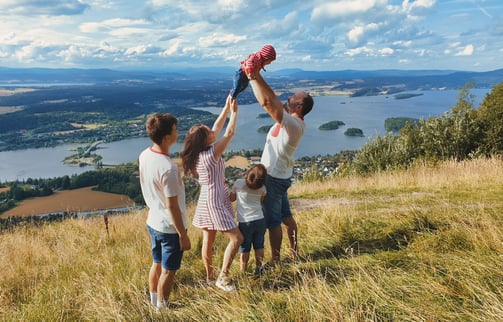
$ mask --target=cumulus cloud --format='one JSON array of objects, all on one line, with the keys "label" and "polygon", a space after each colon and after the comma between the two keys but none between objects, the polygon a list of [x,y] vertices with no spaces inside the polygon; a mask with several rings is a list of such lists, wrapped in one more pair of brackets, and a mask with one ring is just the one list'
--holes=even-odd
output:
[{"label": "cumulus cloud", "polygon": [[355,44],[359,44],[363,42],[365,37],[366,37],[370,34],[374,34],[378,32],[379,30],[379,25],[375,23],[369,23],[371,24],[356,26],[349,31],[347,35],[348,40],[352,43]]},{"label": "cumulus cloud", "polygon": [[272,19],[268,21],[263,25],[261,27],[268,31],[269,36],[273,38],[281,38],[285,36],[290,35],[297,32],[300,28],[299,24],[300,24],[298,13],[294,11],[287,14],[281,19]]},{"label": "cumulus cloud", "polygon": [[391,55],[395,52],[394,51],[392,48],[386,47],[388,48],[383,48],[379,50],[379,54],[385,56]]},{"label": "cumulus cloud", "polygon": [[434,8],[435,4],[436,4],[436,0],[416,0],[414,1],[404,0],[402,4],[402,7],[405,12],[410,16],[423,16],[428,13],[429,13],[432,8]]},{"label": "cumulus cloud", "polygon": [[325,2],[312,9],[311,19],[316,22],[321,22],[329,20],[345,19],[351,16],[364,13],[375,7],[382,6],[387,4],[387,0],[346,0],[342,1],[331,1]]},{"label": "cumulus cloud", "polygon": [[474,46],[470,44],[466,46],[456,53],[455,52],[455,56],[469,56],[473,55],[474,51]]},{"label": "cumulus cloud", "polygon": [[0,65],[17,66],[41,65],[94,67],[101,66],[114,67],[143,66],[151,68],[157,64],[218,65],[238,61],[268,42],[275,46],[279,56],[273,68],[315,67],[321,69],[340,67],[374,68],[377,62],[383,66],[405,65],[414,67],[419,62],[424,66],[436,64],[442,68],[449,68],[462,58],[465,66],[475,66],[471,59],[483,68],[484,63],[501,66],[495,57],[500,57],[503,46],[503,24],[491,17],[503,16],[503,5],[500,0],[485,0],[481,2],[469,2],[424,0],[318,0],[314,1],[292,0],[219,0],[212,2],[196,0],[112,0],[0,0]]},{"label": "cumulus cloud", "polygon": [[213,47],[226,46],[234,44],[242,40],[246,40],[246,36],[230,34],[220,34],[214,33],[214,34],[199,38],[199,39],[198,43],[204,47]]},{"label": "cumulus cloud", "polygon": [[2,0],[0,3],[0,11],[10,14],[17,15],[29,15],[27,16],[36,15],[76,15],[84,13],[84,11],[90,8],[90,6],[77,0],[46,0],[42,1],[24,0]]},{"label": "cumulus cloud", "polygon": [[81,31],[87,33],[102,32],[106,32],[111,30],[115,28],[129,27],[133,26],[146,25],[144,26],[151,24],[144,20],[137,20],[118,18],[111,19],[105,20],[101,22],[88,22],[82,23],[79,27]]}]

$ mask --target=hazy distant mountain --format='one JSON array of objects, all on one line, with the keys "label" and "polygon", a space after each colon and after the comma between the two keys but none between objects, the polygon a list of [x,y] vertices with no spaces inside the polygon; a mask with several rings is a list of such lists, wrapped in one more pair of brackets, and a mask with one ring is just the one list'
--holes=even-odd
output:
[{"label": "hazy distant mountain", "polygon": [[[103,83],[134,82],[145,83],[178,81],[182,80],[204,82],[208,80],[231,81],[236,69],[228,67],[186,68],[158,70],[122,70],[100,69],[65,69],[31,68],[22,69],[0,67],[0,83],[16,84],[59,83],[91,83],[98,84]],[[378,84],[383,87],[389,84],[405,84],[410,88],[428,88],[437,87],[458,88],[469,82],[475,82],[478,87],[490,87],[503,81],[503,69],[485,72],[476,72],[445,70],[373,70],[307,71],[299,69],[284,69],[264,73],[264,77],[298,80],[302,79],[317,80],[340,80],[363,79],[367,80],[369,84]]]}]

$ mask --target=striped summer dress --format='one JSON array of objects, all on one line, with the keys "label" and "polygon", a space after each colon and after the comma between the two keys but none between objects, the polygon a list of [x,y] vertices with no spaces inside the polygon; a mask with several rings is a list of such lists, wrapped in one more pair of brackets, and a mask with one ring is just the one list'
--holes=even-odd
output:
[{"label": "striped summer dress", "polygon": [[227,231],[237,227],[238,225],[234,219],[234,215],[232,205],[229,198],[229,192],[225,184],[225,161],[221,158],[217,161],[214,156],[214,145],[211,148],[199,154],[199,159],[196,165],[196,170],[199,177],[199,182],[201,189],[193,221],[194,226],[200,228],[205,228],[209,230]]}]

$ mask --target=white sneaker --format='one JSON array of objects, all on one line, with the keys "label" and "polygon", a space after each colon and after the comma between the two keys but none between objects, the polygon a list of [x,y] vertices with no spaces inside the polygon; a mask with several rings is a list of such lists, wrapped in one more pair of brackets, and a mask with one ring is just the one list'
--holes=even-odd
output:
[{"label": "white sneaker", "polygon": [[236,288],[234,284],[230,279],[226,278],[221,278],[219,277],[216,282],[215,285],[219,288],[226,292],[231,292],[236,290]]}]

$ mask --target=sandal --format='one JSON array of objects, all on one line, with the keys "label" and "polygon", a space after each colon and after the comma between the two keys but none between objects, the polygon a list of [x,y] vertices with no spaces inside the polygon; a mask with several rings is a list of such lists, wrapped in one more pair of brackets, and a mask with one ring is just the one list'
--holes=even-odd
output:
[{"label": "sandal", "polygon": [[226,292],[231,292],[236,290],[236,288],[234,284],[229,278],[225,277],[219,277],[216,282],[215,285],[219,288]]}]

